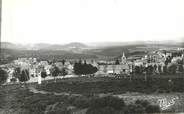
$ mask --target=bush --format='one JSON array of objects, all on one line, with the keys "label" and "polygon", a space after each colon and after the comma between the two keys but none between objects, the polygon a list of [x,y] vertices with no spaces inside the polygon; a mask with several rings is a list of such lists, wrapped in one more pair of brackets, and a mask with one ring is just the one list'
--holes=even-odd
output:
[{"label": "bush", "polygon": [[138,104],[132,104],[128,105],[124,110],[124,113],[127,114],[140,114],[145,113],[145,109],[142,105]]},{"label": "bush", "polygon": [[20,76],[18,77],[19,79],[19,81],[24,82],[29,80],[30,79],[29,74],[29,73],[28,69],[24,69],[23,71],[22,69]]},{"label": "bush", "polygon": [[80,97],[74,98],[72,102],[71,102],[73,106],[75,106],[79,108],[85,108],[89,107],[90,102],[89,98],[82,96]]},{"label": "bush", "polygon": [[[67,105],[64,104],[63,103],[58,103],[58,104],[56,104],[57,105],[53,104],[54,107],[51,108],[51,109],[47,109],[47,113],[46,114],[71,114],[70,110],[67,109]],[[55,106],[54,105],[55,105]]]},{"label": "bush", "polygon": [[108,97],[98,98],[92,99],[91,102],[90,107],[95,108],[96,108],[111,107],[118,110],[122,109],[125,105],[124,101],[121,99],[114,97],[110,96],[106,96]]},{"label": "bush", "polygon": [[146,100],[137,100],[136,99],[135,104],[139,104],[143,106],[143,107],[147,107],[150,103]]},{"label": "bush", "polygon": [[146,112],[149,113],[159,113],[160,111],[160,107],[156,105],[148,105],[146,108]]},{"label": "bush", "polygon": [[35,113],[39,114],[43,114],[45,110],[47,105],[46,104],[45,102],[38,102],[34,104],[29,104],[32,105],[28,108],[30,108],[29,111],[30,109],[30,113],[34,114]]}]

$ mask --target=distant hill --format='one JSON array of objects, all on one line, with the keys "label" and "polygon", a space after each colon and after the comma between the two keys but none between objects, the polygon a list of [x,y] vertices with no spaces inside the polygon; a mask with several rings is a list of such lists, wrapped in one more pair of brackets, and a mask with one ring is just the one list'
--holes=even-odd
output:
[{"label": "distant hill", "polygon": [[76,42],[72,42],[74,43],[70,43],[65,45],[54,44],[49,46],[49,47],[43,49],[48,50],[61,50],[74,51],[80,51],[80,49],[84,49],[89,48],[87,45],[80,43]]},{"label": "distant hill", "polygon": [[105,56],[110,57],[115,57],[121,55],[122,55],[123,51],[125,53],[127,57],[132,56],[144,56],[144,55],[149,53],[150,51],[154,51],[160,49],[170,49],[175,48],[175,49],[179,47],[183,47],[183,44],[182,43],[170,42],[165,42],[167,43],[161,42],[157,43],[153,42],[149,41],[151,42],[139,42],[135,43],[137,42],[126,44],[120,45],[120,43],[117,44],[119,45],[115,45],[98,47],[96,49],[86,50],[85,53],[97,55],[101,57]]},{"label": "distant hill", "polygon": [[45,49],[51,46],[51,44],[41,43],[37,43],[39,44],[35,44],[30,47],[33,49],[38,50]]},{"label": "distant hill", "polygon": [[66,49],[63,45],[57,44],[53,44],[47,47],[41,49],[43,50],[66,50]]},{"label": "distant hill", "polygon": [[65,47],[70,48],[87,48],[88,46],[84,44],[76,42],[72,42],[74,43],[71,43],[64,45]]},{"label": "distant hill", "polygon": [[1,42],[1,48],[6,49],[22,50],[64,50],[79,49],[83,49],[88,48],[88,46],[84,44],[75,42],[74,43],[70,43],[65,45],[57,44],[48,44],[44,43],[32,44],[28,44],[24,45],[20,44],[15,44],[7,42]]},{"label": "distant hill", "polygon": [[114,58],[120,58],[124,51],[126,57],[135,56],[143,56],[151,51],[161,49],[168,49],[172,48],[183,47],[183,43],[159,43],[155,44],[151,42],[143,43],[137,42],[139,43],[135,43],[120,45],[120,43],[117,45],[111,45],[103,47],[97,47],[93,48],[90,46],[80,43],[72,43],[64,45],[56,44],[43,44],[43,43],[31,45],[22,45],[5,42],[1,43],[1,52],[0,57],[5,59],[12,60],[13,60],[19,57],[36,57],[41,59],[42,60],[51,60],[55,58],[59,60],[64,59],[103,59],[110,60]]},{"label": "distant hill", "polygon": [[57,60],[68,59],[90,59],[88,58],[93,59],[98,57],[96,55],[86,54],[78,53],[74,53],[69,51],[59,50],[21,50],[5,49],[1,49],[1,51],[0,58],[3,59],[7,59],[12,60],[16,59],[20,57],[35,57],[39,59],[40,60],[53,60],[53,58]]},{"label": "distant hill", "polygon": [[183,43],[184,45],[184,39],[183,42],[179,42],[173,41],[167,40],[169,41],[139,41],[125,42],[96,42],[88,43],[89,46],[98,47],[96,48],[107,47],[113,47],[122,46],[137,45],[151,45],[149,44],[154,45],[166,45],[171,46],[169,45],[174,46],[180,46],[180,47],[184,46]]},{"label": "distant hill", "polygon": [[127,56],[130,52],[131,53],[135,51],[139,51],[141,50],[136,48],[141,47],[146,47],[146,45],[125,45],[123,46],[116,46],[106,47],[95,49],[89,50],[85,52],[87,53],[91,53],[95,55],[104,56],[109,56],[113,57],[118,56],[123,54],[123,51]]},{"label": "distant hill", "polygon": [[123,44],[125,43],[112,43],[112,46],[109,42],[109,44],[105,46],[96,46],[95,48],[91,46],[76,42],[71,43],[63,45],[57,44],[45,44],[43,43],[31,45],[27,45],[15,44],[6,42],[2,42],[1,44],[1,55],[5,55],[8,57],[30,57],[35,56],[33,57],[49,58],[49,59],[55,56],[57,56],[57,58],[96,58],[116,57],[120,56],[124,52],[128,58],[128,56],[131,56],[144,55],[151,51],[161,49],[169,49],[173,48],[182,47],[184,46],[184,42],[154,42],[150,41],[148,42],[134,42]]},{"label": "distant hill", "polygon": [[10,49],[21,49],[22,47],[23,46],[18,46],[15,44],[7,42],[1,42],[1,48]]}]

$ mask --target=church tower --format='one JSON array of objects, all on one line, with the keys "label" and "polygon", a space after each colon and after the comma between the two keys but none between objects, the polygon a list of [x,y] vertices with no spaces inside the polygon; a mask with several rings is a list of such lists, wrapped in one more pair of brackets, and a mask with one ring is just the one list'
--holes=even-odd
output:
[{"label": "church tower", "polygon": [[126,57],[123,51],[123,54],[121,58],[121,64],[126,64]]}]

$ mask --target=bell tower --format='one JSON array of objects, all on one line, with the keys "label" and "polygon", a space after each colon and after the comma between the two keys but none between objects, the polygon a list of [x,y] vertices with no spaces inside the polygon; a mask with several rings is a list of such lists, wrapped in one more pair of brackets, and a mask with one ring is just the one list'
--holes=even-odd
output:
[{"label": "bell tower", "polygon": [[123,51],[123,54],[121,58],[121,64],[126,64],[126,57]]}]

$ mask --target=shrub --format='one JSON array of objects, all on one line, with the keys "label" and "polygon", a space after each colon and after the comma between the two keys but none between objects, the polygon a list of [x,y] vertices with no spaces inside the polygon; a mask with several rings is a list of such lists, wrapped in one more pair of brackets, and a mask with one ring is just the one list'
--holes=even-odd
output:
[{"label": "shrub", "polygon": [[34,114],[35,113],[39,114],[43,114],[46,108],[46,103],[42,102],[38,102],[38,103],[33,104],[29,104],[32,106],[29,106],[30,113]]},{"label": "shrub", "polygon": [[72,105],[77,107],[80,108],[85,108],[89,107],[90,101],[87,97],[81,96],[82,97],[78,97],[73,100]]},{"label": "shrub", "polygon": [[[54,103],[53,106],[55,107],[50,108],[52,109],[47,109],[47,113],[45,114],[71,114],[70,110],[67,109],[67,105],[63,104],[64,103],[60,103],[56,105]],[[54,106],[54,105],[55,105],[56,106]]]},{"label": "shrub", "polygon": [[148,105],[146,108],[146,112],[149,113],[159,113],[160,111],[160,107],[156,105]]},{"label": "shrub", "polygon": [[45,70],[41,72],[41,77],[45,79],[47,76],[47,72]]},{"label": "shrub", "polygon": [[124,113],[127,114],[140,114],[145,113],[145,109],[142,105],[138,104],[132,104],[128,105],[124,110]]},{"label": "shrub", "polygon": [[146,100],[137,100],[136,99],[135,104],[139,104],[143,106],[143,107],[147,107],[150,103]]},{"label": "shrub", "polygon": [[111,107],[113,107],[113,108],[118,110],[122,109],[125,105],[124,101],[121,99],[114,97],[110,96],[106,96],[108,97],[98,98],[92,99],[91,102],[90,107],[95,108]]}]

